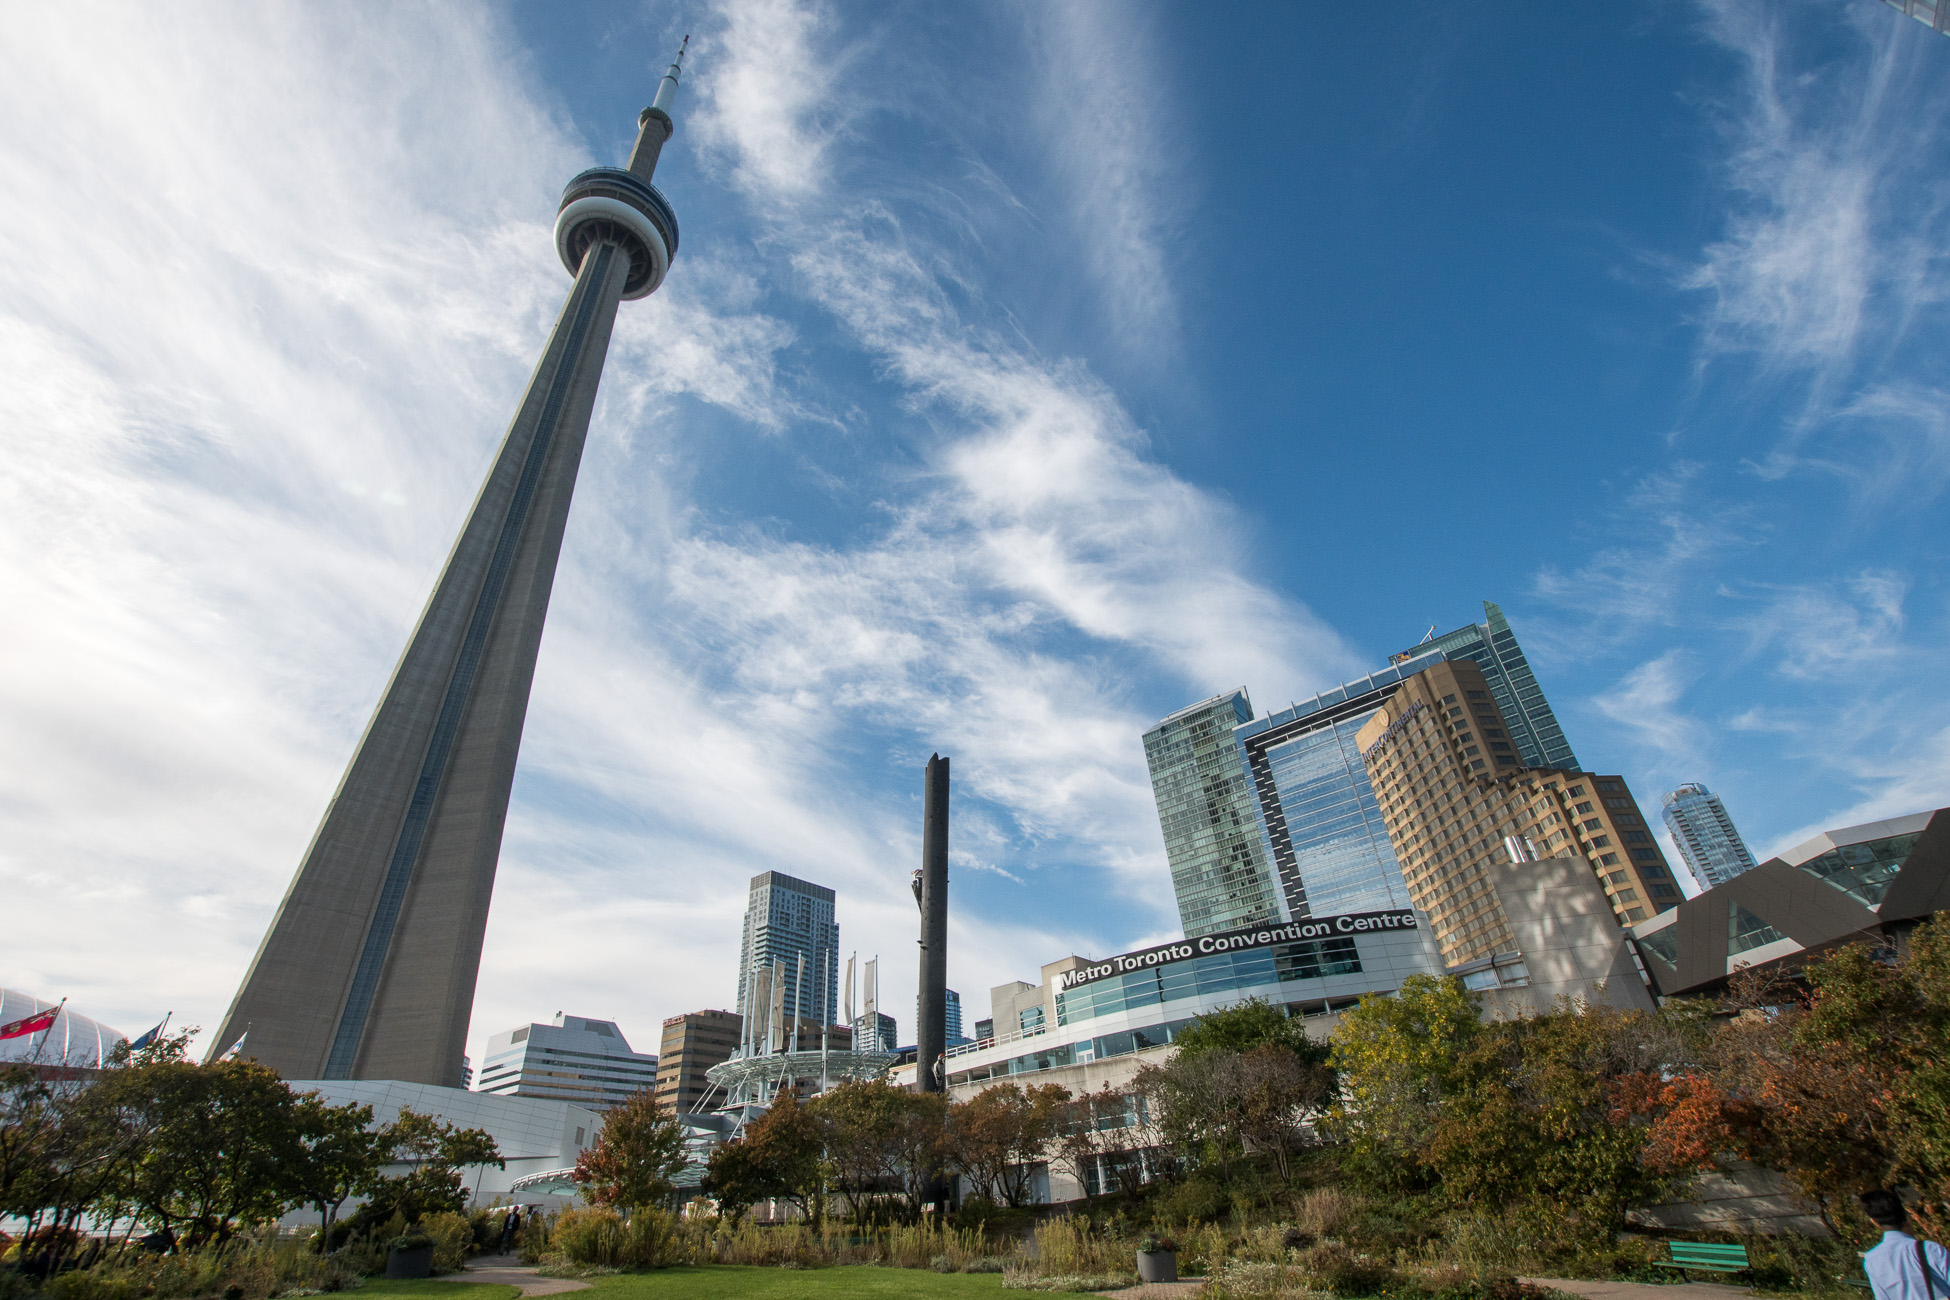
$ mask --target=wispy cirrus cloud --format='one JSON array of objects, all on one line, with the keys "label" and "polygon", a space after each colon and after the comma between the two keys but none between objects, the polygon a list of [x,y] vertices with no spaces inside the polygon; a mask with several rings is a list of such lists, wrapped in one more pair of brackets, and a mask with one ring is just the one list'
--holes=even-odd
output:
[{"label": "wispy cirrus cloud", "polygon": [[[1950,189],[1932,163],[1950,101],[1929,71],[1939,53],[1884,13],[1736,0],[1706,0],[1702,7],[1708,36],[1738,60],[1743,72],[1738,95],[1723,105],[1726,186],[1735,198],[1722,236],[1706,247],[1682,284],[1707,296],[1699,342],[1702,366],[1742,357],[1756,364],[1761,382],[1803,384],[1805,400],[1778,447],[1759,464],[1768,476],[1803,468],[1826,470],[1888,491],[1887,458],[1874,454],[1893,440],[1918,439],[1914,453],[1941,470],[1941,413],[1923,422],[1878,419],[1884,402],[1915,398],[1914,385],[1888,376],[1920,347],[1928,351],[1950,291],[1950,267],[1939,253],[1950,230]],[[1829,40],[1811,38],[1818,25]],[[1891,383],[1891,398],[1875,397]]]}]

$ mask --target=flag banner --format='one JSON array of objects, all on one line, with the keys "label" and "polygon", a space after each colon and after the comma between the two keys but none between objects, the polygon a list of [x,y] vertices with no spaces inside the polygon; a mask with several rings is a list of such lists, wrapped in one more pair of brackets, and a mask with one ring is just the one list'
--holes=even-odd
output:
[{"label": "flag banner", "polygon": [[165,1020],[130,1043],[130,1051],[139,1051],[149,1046],[156,1041],[167,1023],[168,1018],[166,1015]]},{"label": "flag banner", "polygon": [[58,1018],[61,1008],[56,1006],[7,1023],[0,1026],[0,1040],[12,1039],[49,1029]]}]

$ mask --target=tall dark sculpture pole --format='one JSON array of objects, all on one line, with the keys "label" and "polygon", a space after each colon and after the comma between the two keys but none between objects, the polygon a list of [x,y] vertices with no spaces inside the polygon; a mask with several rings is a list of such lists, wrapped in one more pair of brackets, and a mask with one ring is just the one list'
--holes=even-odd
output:
[{"label": "tall dark sculpture pole", "polygon": [[950,760],[932,755],[926,769],[922,858],[918,895],[922,919],[917,1067],[917,1089],[922,1092],[945,1091],[945,1044]]}]

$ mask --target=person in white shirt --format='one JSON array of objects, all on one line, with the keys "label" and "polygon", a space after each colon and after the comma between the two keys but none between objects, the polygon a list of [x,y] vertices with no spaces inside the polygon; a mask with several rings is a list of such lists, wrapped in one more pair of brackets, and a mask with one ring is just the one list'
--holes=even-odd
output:
[{"label": "person in white shirt", "polygon": [[1869,1219],[1886,1230],[1880,1243],[1863,1255],[1863,1267],[1877,1300],[1950,1300],[1950,1254],[1942,1245],[1913,1238],[1902,1230],[1909,1219],[1900,1198],[1892,1191],[1879,1189],[1862,1194],[1860,1202]]}]

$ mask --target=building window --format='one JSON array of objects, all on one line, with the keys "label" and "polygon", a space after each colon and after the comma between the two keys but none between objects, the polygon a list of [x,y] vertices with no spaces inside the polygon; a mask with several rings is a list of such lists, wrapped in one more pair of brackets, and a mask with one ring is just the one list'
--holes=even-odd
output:
[{"label": "building window", "polygon": [[1645,919],[1645,914],[1642,908],[1635,907],[1626,911],[1624,919],[1629,923],[1636,923]]},{"label": "building window", "polygon": [[1503,765],[1516,766],[1516,760],[1508,754],[1495,754],[1496,764]]},{"label": "building window", "polygon": [[1619,782],[1609,781],[1601,781],[1596,784],[1600,792],[1604,794],[1611,794],[1622,793],[1622,786]]},{"label": "building window", "polygon": [[1619,860],[1618,855],[1614,853],[1608,853],[1601,855],[1599,860],[1602,865],[1609,867],[1617,864]]},{"label": "building window", "polygon": [[1594,835],[1589,842],[1591,847],[1600,848],[1609,847],[1611,843],[1608,836],[1602,835]]},{"label": "building window", "polygon": [[1443,696],[1443,704],[1455,704],[1457,701],[1457,697],[1454,693]]},{"label": "building window", "polygon": [[1655,850],[1648,848],[1639,848],[1632,850],[1632,857],[1637,861],[1654,862],[1658,860],[1658,856]]},{"label": "building window", "polygon": [[1583,822],[1583,828],[1587,831],[1597,831],[1602,829],[1602,822],[1594,818]]},{"label": "building window", "polygon": [[[1588,801],[1577,803],[1574,810],[1580,814],[1587,814],[1593,812],[1593,805]],[[1575,789],[1566,793],[1574,796],[1579,792]]]},{"label": "building window", "polygon": [[[1568,797],[1575,798],[1581,797],[1584,793],[1583,786],[1572,786],[1566,792]],[[1580,805],[1580,811],[1589,811],[1585,806]]]}]

